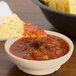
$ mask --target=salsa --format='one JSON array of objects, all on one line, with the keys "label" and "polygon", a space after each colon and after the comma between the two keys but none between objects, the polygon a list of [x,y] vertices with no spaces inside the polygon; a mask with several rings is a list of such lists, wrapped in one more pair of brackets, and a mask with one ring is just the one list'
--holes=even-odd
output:
[{"label": "salsa", "polygon": [[45,33],[44,30],[41,29],[37,26],[33,26],[30,24],[25,24],[24,27],[24,31],[23,36],[26,37],[36,37],[40,39],[43,37],[46,37],[47,35],[46,31]]},{"label": "salsa", "polygon": [[42,60],[46,60],[55,59],[60,57],[63,56],[69,52],[69,47],[68,43],[64,40],[56,36],[51,35],[47,35],[47,37],[42,37],[44,38],[39,39],[36,37],[32,38],[34,37],[25,37],[21,38],[12,44],[10,48],[10,52],[14,55],[21,58],[29,60],[38,60],[38,61]]}]

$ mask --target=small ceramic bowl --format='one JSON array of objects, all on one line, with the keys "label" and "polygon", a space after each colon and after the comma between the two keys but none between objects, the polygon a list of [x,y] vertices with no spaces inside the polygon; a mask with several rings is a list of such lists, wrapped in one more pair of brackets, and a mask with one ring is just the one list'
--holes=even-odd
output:
[{"label": "small ceramic bowl", "polygon": [[39,61],[29,60],[23,59],[16,56],[11,53],[10,53],[9,49],[12,44],[17,40],[20,38],[14,39],[16,38],[8,39],[5,44],[5,49],[6,53],[12,62],[16,64],[20,70],[22,70],[24,72],[34,75],[43,75],[50,74],[56,71],[67,61],[68,61],[68,60],[71,56],[73,52],[74,46],[72,41],[67,37],[59,33],[50,31],[45,31],[46,33],[57,36],[63,39],[68,43],[70,48],[69,52],[65,55],[59,58],[50,60],[43,61]]}]

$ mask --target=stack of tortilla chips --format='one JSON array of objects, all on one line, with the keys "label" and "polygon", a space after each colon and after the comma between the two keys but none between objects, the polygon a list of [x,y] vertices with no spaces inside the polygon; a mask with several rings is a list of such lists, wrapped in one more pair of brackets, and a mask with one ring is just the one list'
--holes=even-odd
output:
[{"label": "stack of tortilla chips", "polygon": [[76,0],[40,0],[42,1],[51,8],[55,9],[56,10],[57,10],[68,13],[75,14],[76,14]]}]

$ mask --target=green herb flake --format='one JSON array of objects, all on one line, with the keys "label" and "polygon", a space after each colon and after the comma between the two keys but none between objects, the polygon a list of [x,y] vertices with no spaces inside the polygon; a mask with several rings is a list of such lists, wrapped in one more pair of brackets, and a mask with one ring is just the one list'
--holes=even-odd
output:
[{"label": "green herb flake", "polygon": [[44,47],[50,49],[51,51],[51,47],[49,45],[45,45]]}]

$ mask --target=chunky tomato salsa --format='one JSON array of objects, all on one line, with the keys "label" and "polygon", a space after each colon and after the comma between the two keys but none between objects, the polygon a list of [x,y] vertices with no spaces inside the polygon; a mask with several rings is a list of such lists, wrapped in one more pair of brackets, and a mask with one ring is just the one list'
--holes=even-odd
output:
[{"label": "chunky tomato salsa", "polygon": [[44,30],[41,29],[37,26],[33,26],[30,24],[25,24],[24,26],[24,30],[23,37],[36,37],[40,39],[43,37],[46,37],[47,35],[46,31],[45,33]]},{"label": "chunky tomato salsa", "polygon": [[69,52],[69,47],[68,43],[64,40],[58,37],[51,35],[47,35],[47,37],[42,37],[44,38],[38,39],[37,37],[31,38],[33,37],[24,37],[20,39],[15,42],[14,41],[14,45],[13,43],[10,48],[10,52],[14,55],[21,58],[31,60],[44,60],[55,59],[60,57],[63,56]]}]

